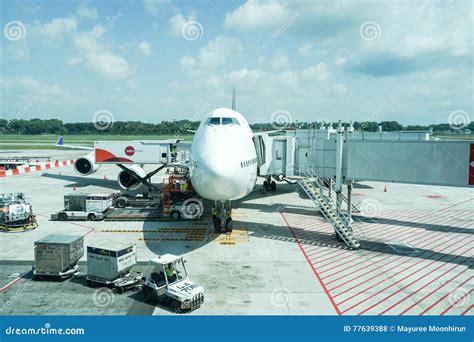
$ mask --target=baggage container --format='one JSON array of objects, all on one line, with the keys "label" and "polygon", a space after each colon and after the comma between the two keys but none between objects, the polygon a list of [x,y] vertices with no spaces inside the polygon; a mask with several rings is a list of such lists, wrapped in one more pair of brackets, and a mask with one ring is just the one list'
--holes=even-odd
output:
[{"label": "baggage container", "polygon": [[111,282],[128,273],[133,266],[137,263],[136,245],[133,243],[126,243],[108,240],[104,240],[100,242],[87,247],[87,277],[88,281],[94,281],[104,283]]},{"label": "baggage container", "polygon": [[35,253],[35,260],[34,275],[52,275],[63,276],[67,271],[77,267],[78,260],[84,255],[83,236],[71,235],[50,235],[39,240],[34,243]]}]

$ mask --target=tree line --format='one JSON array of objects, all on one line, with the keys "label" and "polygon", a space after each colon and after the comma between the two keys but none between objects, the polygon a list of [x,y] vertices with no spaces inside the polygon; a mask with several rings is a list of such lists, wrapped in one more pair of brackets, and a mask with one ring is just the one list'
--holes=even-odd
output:
[{"label": "tree line", "polygon": [[[163,121],[159,123],[146,123],[138,121],[119,121],[111,123],[104,122],[94,123],[90,122],[64,123],[60,120],[56,119],[40,119],[36,118],[28,120],[20,119],[21,120],[14,119],[10,120],[0,119],[0,134],[18,134],[27,135],[56,134],[60,135],[67,134],[96,134],[100,133],[122,135],[184,135],[189,133],[189,130],[196,130],[200,122],[196,121],[183,120]],[[404,126],[396,121],[386,121],[378,122],[366,121],[366,122],[353,122],[354,130],[374,132],[378,130],[378,126],[381,125],[384,131],[415,130],[426,130],[433,129],[433,132],[452,132],[457,131],[448,124],[435,124],[427,126],[419,125],[412,125]],[[282,128],[317,128],[326,127],[330,124],[321,122],[301,122],[297,121],[289,123],[259,123],[250,125],[254,131],[267,131]],[[474,131],[474,121],[468,124],[465,128]],[[336,128],[338,123],[332,123],[332,127]],[[347,127],[350,123],[342,123]]]}]

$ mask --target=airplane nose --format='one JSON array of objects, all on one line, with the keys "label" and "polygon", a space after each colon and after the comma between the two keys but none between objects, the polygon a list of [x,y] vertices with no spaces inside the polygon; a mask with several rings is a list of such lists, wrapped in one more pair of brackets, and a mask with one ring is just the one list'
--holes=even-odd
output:
[{"label": "airplane nose", "polygon": [[200,195],[206,198],[216,200],[226,200],[239,197],[241,191],[238,180],[236,167],[229,159],[228,155],[222,153],[210,154],[201,160],[203,161],[195,168],[192,178],[192,182],[195,189]]}]

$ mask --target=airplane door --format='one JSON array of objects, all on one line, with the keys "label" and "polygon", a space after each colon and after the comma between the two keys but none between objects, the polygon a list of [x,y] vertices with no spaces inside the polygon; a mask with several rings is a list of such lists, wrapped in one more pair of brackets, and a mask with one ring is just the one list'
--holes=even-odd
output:
[{"label": "airplane door", "polygon": [[273,166],[274,174],[284,174],[285,169],[286,165],[286,141],[276,140],[274,140],[273,149]]}]

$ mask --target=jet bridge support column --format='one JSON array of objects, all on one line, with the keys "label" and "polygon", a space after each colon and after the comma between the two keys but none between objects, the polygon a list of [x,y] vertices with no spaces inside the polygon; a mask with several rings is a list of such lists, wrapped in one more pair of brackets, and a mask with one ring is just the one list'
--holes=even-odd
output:
[{"label": "jet bridge support column", "polygon": [[343,153],[344,131],[340,120],[337,129],[336,152],[336,190],[336,205],[340,211],[342,198],[341,199],[342,183],[342,161]]},{"label": "jet bridge support column", "polygon": [[347,185],[347,213],[349,221],[352,222],[352,197],[353,182],[352,181],[348,181],[350,182]]}]

